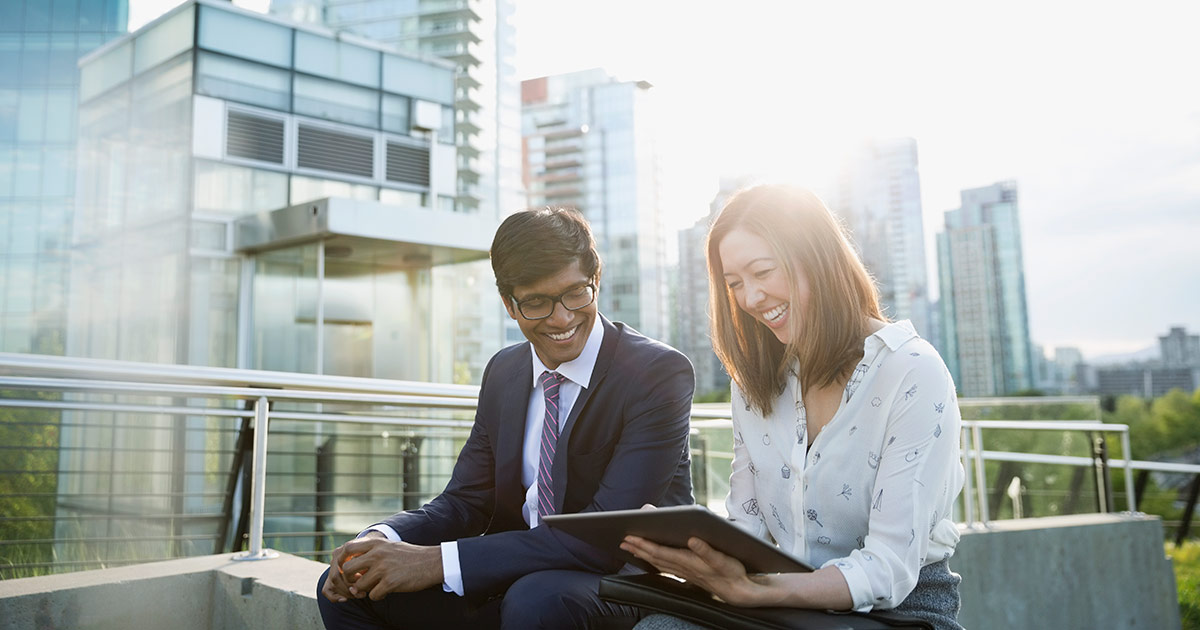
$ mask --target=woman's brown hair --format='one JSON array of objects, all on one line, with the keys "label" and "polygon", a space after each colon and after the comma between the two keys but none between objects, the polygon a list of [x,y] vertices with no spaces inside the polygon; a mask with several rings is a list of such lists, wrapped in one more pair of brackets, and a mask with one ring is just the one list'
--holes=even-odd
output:
[{"label": "woman's brown hair", "polygon": [[[779,185],[761,185],[741,191],[731,198],[718,214],[708,234],[707,257],[710,285],[710,312],[714,351],[752,406],[765,415],[770,413],[774,402],[783,389],[790,361],[795,358],[799,363],[798,377],[805,387],[825,387],[849,376],[862,355],[870,318],[883,320],[877,289],[838,221],[815,194],[803,188]],[[806,274],[810,292],[805,312],[788,320],[791,341],[785,346],[766,327],[740,309],[725,279],[718,248],[722,239],[737,228],[765,239],[794,287],[799,268]]]}]

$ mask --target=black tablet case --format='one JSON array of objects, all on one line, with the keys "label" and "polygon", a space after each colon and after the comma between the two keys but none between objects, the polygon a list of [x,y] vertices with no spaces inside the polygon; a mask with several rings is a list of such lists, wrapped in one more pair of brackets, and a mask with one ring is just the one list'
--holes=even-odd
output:
[{"label": "black tablet case", "polygon": [[716,599],[700,588],[660,574],[606,576],[602,578],[599,588],[599,596],[605,600],[669,614],[712,628],[723,630],[893,630],[903,629],[935,630],[928,622],[887,611],[864,613],[851,612],[843,613],[793,608],[746,608],[733,606]]}]

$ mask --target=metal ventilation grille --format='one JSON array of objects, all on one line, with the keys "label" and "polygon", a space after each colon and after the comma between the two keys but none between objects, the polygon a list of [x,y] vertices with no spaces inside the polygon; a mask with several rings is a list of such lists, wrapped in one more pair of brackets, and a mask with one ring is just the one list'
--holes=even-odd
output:
[{"label": "metal ventilation grille", "polygon": [[316,169],[359,176],[369,178],[373,177],[373,138],[299,124],[298,129],[297,161],[298,167]]},{"label": "metal ventilation grille", "polygon": [[386,167],[386,179],[390,181],[429,187],[430,177],[430,152],[428,148],[411,146],[406,144],[388,142],[387,146]]},{"label": "metal ventilation grille", "polygon": [[226,127],[226,154],[233,157],[245,158],[278,164],[284,164],[284,121],[278,119],[256,116],[229,110]]}]

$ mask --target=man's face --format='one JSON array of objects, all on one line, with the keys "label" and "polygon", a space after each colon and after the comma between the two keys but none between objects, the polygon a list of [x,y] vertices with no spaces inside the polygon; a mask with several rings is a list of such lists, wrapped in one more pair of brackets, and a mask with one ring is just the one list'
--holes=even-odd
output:
[{"label": "man's face", "polygon": [[513,287],[513,298],[505,298],[505,305],[510,317],[516,320],[524,336],[529,340],[542,363],[551,370],[578,357],[584,346],[597,315],[597,305],[594,299],[591,304],[574,311],[568,310],[560,303],[553,304],[553,312],[545,319],[529,320],[522,315],[513,301],[522,302],[536,296],[555,298],[563,294],[587,285],[594,281],[581,270],[579,262],[575,261],[557,273],[531,284]]}]

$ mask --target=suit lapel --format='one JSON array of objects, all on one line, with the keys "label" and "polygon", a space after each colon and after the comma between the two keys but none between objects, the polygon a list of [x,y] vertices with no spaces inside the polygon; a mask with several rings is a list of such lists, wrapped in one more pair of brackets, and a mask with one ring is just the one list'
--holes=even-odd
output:
[{"label": "suit lapel", "polygon": [[581,413],[604,378],[611,365],[620,336],[622,332],[601,315],[600,316],[604,332],[603,340],[588,386],[581,390],[565,421],[561,426],[556,455],[553,463],[552,476],[555,513],[561,513],[565,492],[567,472],[568,447],[571,433]]},{"label": "suit lapel", "polygon": [[526,342],[522,351],[517,353],[513,365],[507,366],[508,378],[505,384],[501,414],[496,424],[497,490],[497,506],[520,505],[525,501],[521,481],[523,458],[524,436],[528,413],[528,405],[532,389],[531,345]]}]

